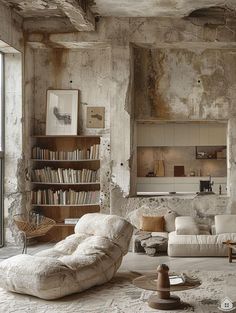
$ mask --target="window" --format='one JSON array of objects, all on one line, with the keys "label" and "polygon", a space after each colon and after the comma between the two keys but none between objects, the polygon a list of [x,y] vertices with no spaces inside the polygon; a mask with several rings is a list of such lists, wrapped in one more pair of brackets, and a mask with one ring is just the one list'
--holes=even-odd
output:
[{"label": "window", "polygon": [[3,174],[3,160],[4,140],[4,90],[4,57],[2,53],[0,53],[0,246],[3,246],[4,242],[4,216],[3,195],[3,181],[4,183]]}]

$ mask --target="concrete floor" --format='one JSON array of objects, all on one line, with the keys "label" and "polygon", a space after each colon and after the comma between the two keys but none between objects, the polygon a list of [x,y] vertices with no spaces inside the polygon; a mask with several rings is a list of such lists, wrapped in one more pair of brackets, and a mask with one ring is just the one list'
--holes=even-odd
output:
[{"label": "concrete floor", "polygon": [[[184,258],[180,257],[176,258],[172,258],[167,256],[162,256],[150,257],[146,255],[129,252],[124,258],[119,271],[123,272],[126,271],[132,271],[143,272],[154,271],[158,265],[163,263],[168,264],[171,270],[176,271],[198,270],[221,271],[229,271],[236,270],[236,260],[230,264],[227,257],[213,257],[209,258],[205,257],[191,258],[188,257]],[[6,247],[0,248],[0,261],[7,258],[22,253],[22,247],[18,247],[13,244],[8,244]],[[50,244],[46,243],[47,244],[36,244],[28,246],[28,254],[32,255],[42,250],[52,247],[55,244],[51,243]]]}]

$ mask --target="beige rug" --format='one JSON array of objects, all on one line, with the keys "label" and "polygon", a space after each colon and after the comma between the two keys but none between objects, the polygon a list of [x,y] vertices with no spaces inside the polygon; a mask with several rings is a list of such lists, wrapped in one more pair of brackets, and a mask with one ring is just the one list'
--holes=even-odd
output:
[{"label": "beige rug", "polygon": [[[48,301],[42,300],[34,297],[7,292],[0,288],[0,313],[7,313],[75,313],[140,313],[163,312],[169,312],[150,309],[145,301],[150,294],[150,291],[145,291],[136,287],[132,284],[132,280],[136,277],[134,273],[119,273],[112,281],[102,286],[96,287],[82,293],[69,296],[58,300]],[[203,281],[202,285],[195,289],[176,293],[185,302],[189,303],[190,306],[178,311],[169,311],[170,312],[180,312],[214,313],[219,312],[218,307],[224,296],[228,296],[232,301],[236,301],[236,272],[203,272],[195,271],[187,274],[189,275],[196,276]]]}]

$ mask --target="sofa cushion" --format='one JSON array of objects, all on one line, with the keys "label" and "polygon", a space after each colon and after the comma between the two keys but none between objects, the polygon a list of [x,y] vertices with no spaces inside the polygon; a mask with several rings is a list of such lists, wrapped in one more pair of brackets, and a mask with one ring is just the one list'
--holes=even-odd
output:
[{"label": "sofa cushion", "polygon": [[228,233],[217,235],[188,235],[190,236],[182,235],[176,235],[176,232],[172,232],[169,234],[168,249],[168,255],[172,257],[181,257],[212,256],[227,256],[227,249],[226,245],[221,244],[225,241],[229,240],[236,241],[236,233],[226,234]]},{"label": "sofa cushion", "polygon": [[165,230],[166,232],[170,232],[175,231],[175,220],[177,216],[177,213],[173,211],[169,210],[164,216],[165,222]]},{"label": "sofa cushion", "polygon": [[215,228],[216,234],[229,233],[236,233],[236,215],[232,215],[228,214],[229,215],[216,215],[215,218]]},{"label": "sofa cushion", "polygon": [[140,223],[140,227],[143,231],[158,232],[164,232],[164,229],[165,221],[163,216],[144,216],[144,214],[141,218]]},{"label": "sofa cushion", "polygon": [[116,215],[110,215],[98,213],[89,213],[82,216],[79,220],[75,227],[75,233],[78,233],[90,235],[95,235],[108,238],[118,245],[124,254],[126,254],[128,250],[129,246],[129,241],[126,239],[131,237],[133,231],[133,227],[129,222],[122,218]]},{"label": "sofa cushion", "polygon": [[193,217],[189,216],[179,216],[181,217],[176,217],[175,222],[176,234],[179,235],[195,235],[199,234],[199,228]]}]

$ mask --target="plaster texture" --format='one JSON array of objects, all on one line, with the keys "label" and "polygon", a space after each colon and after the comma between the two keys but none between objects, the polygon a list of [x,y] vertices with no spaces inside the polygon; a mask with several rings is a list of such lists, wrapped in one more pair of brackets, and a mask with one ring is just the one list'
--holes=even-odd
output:
[{"label": "plaster texture", "polygon": [[17,14],[1,3],[0,4],[0,26],[1,24],[0,31],[0,40],[1,40],[17,50],[22,52],[24,48],[23,35],[22,29],[21,29],[23,21],[21,17]]},{"label": "plaster texture", "polygon": [[18,212],[24,211],[25,207],[24,205],[25,201],[25,181],[24,168],[23,153],[22,130],[22,61],[20,52],[13,54],[6,54],[5,57],[5,146],[4,167],[5,175],[4,186],[4,215],[6,219],[8,216],[8,226],[12,227],[12,216]]},{"label": "plaster texture", "polygon": [[[33,88],[34,92],[33,95],[28,94],[28,99],[33,98],[34,108],[32,112],[34,121],[33,134],[45,134],[46,108],[46,89],[79,89],[79,134],[96,135],[101,136],[101,173],[100,177],[101,183],[101,194],[102,212],[109,212],[110,202],[110,173],[111,169],[110,160],[110,96],[111,83],[110,79],[111,71],[111,52],[109,48],[97,50],[70,50],[62,49],[34,50],[34,72],[28,72],[29,76],[33,74]],[[105,107],[105,128],[95,129],[86,127],[86,114],[88,106],[100,106]],[[28,82],[31,85],[32,79],[29,77]],[[28,86],[28,93],[30,92]]]},{"label": "plaster texture", "polygon": [[[236,150],[235,101],[236,37],[235,33],[236,29],[235,21],[231,19],[225,23],[216,23],[216,19],[208,19],[208,23],[201,23],[202,19],[197,17],[194,21],[174,18],[116,18],[106,17],[99,20],[96,32],[45,35],[41,34],[32,34],[28,36],[28,46],[34,49],[35,67],[35,90],[34,94],[36,131],[43,132],[45,126],[44,99],[46,88],[77,88],[81,90],[80,124],[81,130],[88,134],[92,131],[83,127],[85,102],[91,105],[101,105],[106,107],[106,126],[104,130],[92,130],[96,133],[106,137],[106,148],[110,139],[110,147],[102,150],[106,165],[102,175],[104,177],[103,194],[110,192],[110,201],[104,205],[104,209],[116,214],[123,215],[145,203],[156,206],[162,201],[170,204],[173,209],[177,208],[182,215],[197,210],[199,217],[208,218],[208,209],[214,214],[229,212],[236,212],[236,195],[234,189],[236,178],[235,156]],[[136,133],[135,124],[136,120],[210,120],[228,122],[228,140],[229,144],[227,169],[229,201],[223,201],[217,196],[211,198],[211,201],[204,197],[195,200],[184,198],[153,199],[135,197],[136,155]]]}]

